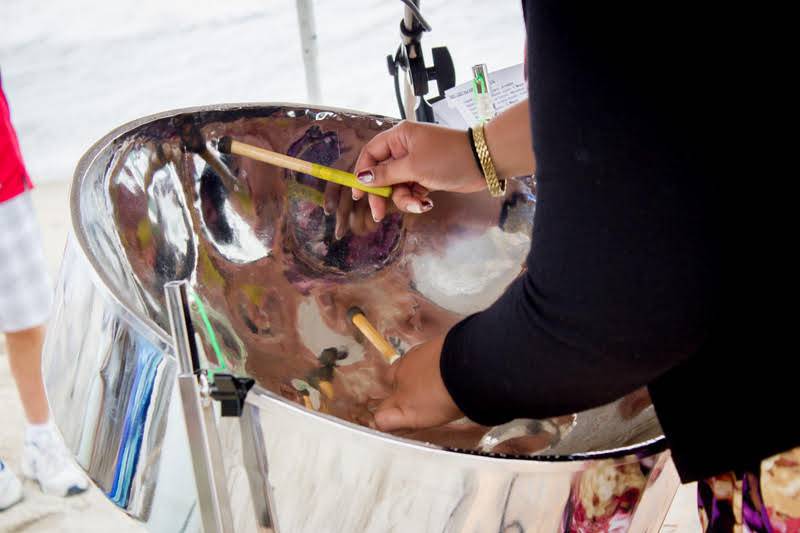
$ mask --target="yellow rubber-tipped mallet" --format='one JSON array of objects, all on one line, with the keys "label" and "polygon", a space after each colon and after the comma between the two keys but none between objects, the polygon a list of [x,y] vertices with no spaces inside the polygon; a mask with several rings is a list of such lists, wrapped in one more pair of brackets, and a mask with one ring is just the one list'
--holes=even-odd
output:
[{"label": "yellow rubber-tipped mallet", "polygon": [[386,198],[391,197],[392,187],[372,187],[361,184],[354,174],[315,163],[308,162],[291,156],[268,150],[249,144],[234,140],[227,135],[218,140],[218,150],[223,153],[238,155],[290,170],[349,187]]},{"label": "yellow rubber-tipped mallet", "polygon": [[357,307],[353,307],[348,310],[347,316],[354,325],[373,345],[384,357],[390,364],[400,357],[395,348],[369,321],[362,310]]}]

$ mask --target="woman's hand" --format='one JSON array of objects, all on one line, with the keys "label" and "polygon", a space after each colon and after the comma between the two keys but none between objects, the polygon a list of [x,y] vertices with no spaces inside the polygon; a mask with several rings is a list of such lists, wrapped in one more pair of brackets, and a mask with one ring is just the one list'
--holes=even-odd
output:
[{"label": "woman's hand", "polygon": [[403,429],[422,429],[439,426],[463,417],[447,390],[441,377],[439,364],[444,335],[414,348],[399,359],[391,368],[390,380],[393,386],[393,393],[380,404],[375,414],[375,421],[378,428],[383,431],[391,431]]},{"label": "woman's hand", "polygon": [[[486,182],[472,152],[467,132],[424,123],[402,122],[393,128],[377,135],[364,146],[355,166],[359,180],[366,185],[381,186],[394,185],[392,200],[402,212],[420,213],[430,210],[434,206],[427,196],[428,191],[475,192],[486,188]],[[498,178],[503,179],[534,174],[535,160],[532,149],[528,99],[510,107],[486,124],[484,130],[486,141]],[[369,194],[369,202],[374,220],[379,221],[385,216],[387,205],[386,200]],[[353,199],[357,200],[365,195],[362,191],[352,190]]]},{"label": "woman's hand", "polygon": [[[429,191],[439,190],[465,193],[478,191],[486,188],[486,183],[472,153],[467,132],[424,123],[402,122],[396,126],[377,135],[364,146],[354,168],[360,182],[372,186],[394,186],[392,200],[401,211],[413,213],[424,213],[434,206],[427,196]],[[386,199],[369,194],[369,201],[374,220],[379,221],[385,216],[387,208]],[[364,192],[352,189],[353,199],[357,200],[364,196]]]}]

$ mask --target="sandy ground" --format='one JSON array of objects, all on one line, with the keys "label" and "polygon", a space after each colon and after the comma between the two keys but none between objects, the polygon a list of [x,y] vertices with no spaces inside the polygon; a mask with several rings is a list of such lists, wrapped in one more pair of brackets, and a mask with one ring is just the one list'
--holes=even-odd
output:
[{"label": "sandy ground", "polygon": [[[118,510],[94,487],[86,494],[77,497],[62,499],[43,495],[34,483],[25,482],[25,501],[0,514],[0,532],[48,533],[55,531],[71,533],[86,532],[108,532],[131,533],[144,531],[141,526]],[[52,272],[55,277],[66,238],[69,221],[67,196],[69,186],[63,182],[42,184],[34,190],[34,201],[43,230],[46,253]],[[18,472],[22,441],[23,413],[9,372],[4,349],[4,343],[0,339],[0,405],[3,413],[0,428],[0,453],[11,469]],[[661,533],[693,533],[700,530],[695,509],[695,485],[681,487]]]}]

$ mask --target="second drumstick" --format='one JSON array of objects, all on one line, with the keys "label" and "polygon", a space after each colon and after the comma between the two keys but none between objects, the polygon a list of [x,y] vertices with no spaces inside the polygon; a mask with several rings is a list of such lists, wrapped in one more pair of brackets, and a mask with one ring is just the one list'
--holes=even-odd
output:
[{"label": "second drumstick", "polygon": [[353,307],[348,310],[347,316],[350,320],[359,331],[368,339],[390,364],[400,357],[395,348],[369,321],[362,310],[357,307]]}]

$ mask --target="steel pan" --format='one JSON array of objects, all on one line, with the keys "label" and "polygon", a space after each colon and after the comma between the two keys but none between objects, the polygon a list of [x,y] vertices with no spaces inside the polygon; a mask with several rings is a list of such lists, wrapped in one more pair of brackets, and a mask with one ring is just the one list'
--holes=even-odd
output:
[{"label": "steel pan", "polygon": [[[72,228],[58,284],[55,311],[45,345],[45,381],[55,420],[77,460],[114,503],[155,531],[199,530],[199,505],[192,467],[192,444],[188,440],[176,384],[177,368],[163,295],[164,283],[186,279],[192,287],[198,343],[206,366],[253,377],[258,384],[248,394],[243,417],[218,420],[229,496],[237,531],[325,532],[396,531],[657,531],[679,484],[647,394],[640,393],[594,410],[544,421],[525,420],[490,429],[465,420],[424,432],[389,435],[372,429],[372,408],[387,392],[385,359],[347,322],[347,309],[357,304],[401,353],[447,329],[459,319],[488,306],[521,271],[534,220],[535,188],[531,180],[514,180],[505,199],[481,195],[435,195],[435,209],[427,215],[392,215],[374,224],[364,207],[350,202],[349,192],[309,177],[218,152],[214,142],[223,135],[322,164],[351,170],[362,144],[394,123],[392,119],[349,111],[282,104],[212,106],[167,112],[123,125],[93,146],[77,166],[71,193]],[[185,131],[202,134],[206,148],[187,150]]]}]

